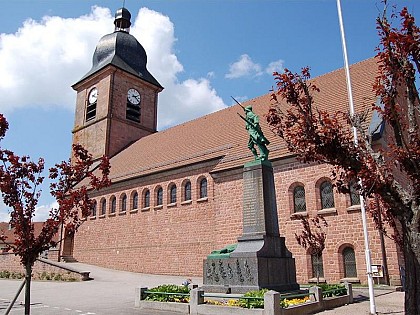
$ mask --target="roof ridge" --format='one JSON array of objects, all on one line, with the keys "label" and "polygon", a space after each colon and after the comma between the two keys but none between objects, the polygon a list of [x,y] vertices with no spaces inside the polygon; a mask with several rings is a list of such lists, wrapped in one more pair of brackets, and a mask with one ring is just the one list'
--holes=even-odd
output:
[{"label": "roof ridge", "polygon": [[[315,80],[315,79],[324,77],[328,75],[330,75],[337,72],[344,70],[344,66],[341,67],[331,71],[317,76],[310,79],[310,81]],[[359,61],[349,65],[349,68],[353,68],[353,67],[365,62],[369,60],[375,59],[375,56],[362,60]]]}]

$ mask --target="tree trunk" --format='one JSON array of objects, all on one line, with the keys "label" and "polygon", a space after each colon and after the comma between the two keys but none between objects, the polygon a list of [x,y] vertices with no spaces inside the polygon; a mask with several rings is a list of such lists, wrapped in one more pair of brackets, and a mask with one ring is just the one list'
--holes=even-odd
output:
[{"label": "tree trunk", "polygon": [[404,231],[404,245],[405,273],[405,315],[416,315],[420,314],[420,244],[420,233],[414,232]]},{"label": "tree trunk", "polygon": [[32,264],[27,264],[25,267],[25,277],[26,281],[25,290],[25,315],[29,315],[30,313],[30,288],[31,284],[32,268]]}]

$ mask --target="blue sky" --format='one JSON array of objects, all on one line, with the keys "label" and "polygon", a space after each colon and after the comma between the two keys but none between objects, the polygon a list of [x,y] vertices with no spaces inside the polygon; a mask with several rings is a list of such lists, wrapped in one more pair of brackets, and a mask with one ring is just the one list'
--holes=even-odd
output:
[{"label": "blue sky", "polygon": [[[148,1],[126,0],[125,5],[132,15],[132,33],[148,52],[148,69],[165,88],[159,99],[158,125],[160,130],[232,105],[231,95],[242,101],[268,93],[273,84],[272,71],[287,68],[296,71],[305,66],[311,66],[313,77],[342,67],[343,62],[336,4],[335,0],[170,0],[153,0]],[[69,157],[76,94],[71,88],[90,68],[93,51],[100,37],[113,31],[113,15],[123,1],[107,0],[100,1],[80,0],[15,0],[2,2],[0,14],[0,111],[6,115],[11,127],[1,145],[21,155],[28,154],[33,158],[44,157],[48,167]],[[384,7],[379,0],[341,0],[350,64],[374,56],[378,42],[374,21]],[[37,219],[43,219],[54,201],[45,187],[37,212]],[[399,8],[406,5],[415,16],[419,16],[420,4],[415,0],[395,1]],[[7,220],[8,209],[0,202],[0,221]]]}]

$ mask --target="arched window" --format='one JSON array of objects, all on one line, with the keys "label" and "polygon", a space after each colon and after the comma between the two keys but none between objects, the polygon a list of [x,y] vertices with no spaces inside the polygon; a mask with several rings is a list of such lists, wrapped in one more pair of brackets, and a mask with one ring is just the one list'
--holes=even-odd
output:
[{"label": "arched window", "polygon": [[136,192],[134,192],[132,199],[132,210],[137,209],[138,207],[138,193]]},{"label": "arched window", "polygon": [[345,247],[342,253],[343,257],[344,271],[344,277],[349,278],[353,278],[357,277],[357,275],[356,262],[354,249],[350,247]]},{"label": "arched window", "polygon": [[306,209],[305,188],[303,186],[299,185],[294,188],[293,192],[294,212],[304,212],[307,210]]},{"label": "arched window", "polygon": [[163,204],[163,191],[162,187],[159,187],[156,193],[156,205],[158,206]]},{"label": "arched window", "polygon": [[150,207],[150,191],[148,190],[146,190],[144,194],[144,208],[146,208]]},{"label": "arched window", "polygon": [[173,184],[170,189],[170,193],[169,200],[171,204],[174,203],[176,203],[177,195],[177,191],[176,186],[177,185]]},{"label": "arched window", "polygon": [[360,196],[356,188],[357,184],[356,182],[351,182],[349,186],[350,194],[350,200],[351,206],[360,205]]},{"label": "arched window", "polygon": [[96,216],[97,210],[97,203],[95,200],[94,202],[91,209],[91,216]]},{"label": "arched window", "polygon": [[199,194],[200,198],[204,198],[207,197],[207,180],[208,179],[205,178],[201,179],[200,184],[200,189]]},{"label": "arched window", "polygon": [[123,194],[121,200],[121,212],[125,212],[127,209],[127,195],[125,194]]},{"label": "arched window", "polygon": [[330,208],[334,208],[335,204],[334,203],[334,198],[332,185],[329,181],[325,181],[321,183],[320,188],[321,208],[324,209]]},{"label": "arched window", "polygon": [[314,254],[312,256],[311,254],[312,273],[312,277],[316,278],[323,277],[324,277],[324,273],[323,264],[322,254],[318,255]]},{"label": "arched window", "polygon": [[115,213],[116,211],[116,200],[115,196],[112,196],[111,199],[111,204],[110,213]]},{"label": "arched window", "polygon": [[106,213],[106,199],[104,199],[106,198],[102,199],[101,204],[101,215],[105,215]]},{"label": "arched window", "polygon": [[184,201],[188,201],[191,200],[191,183],[192,182],[189,181],[185,182],[184,187]]}]

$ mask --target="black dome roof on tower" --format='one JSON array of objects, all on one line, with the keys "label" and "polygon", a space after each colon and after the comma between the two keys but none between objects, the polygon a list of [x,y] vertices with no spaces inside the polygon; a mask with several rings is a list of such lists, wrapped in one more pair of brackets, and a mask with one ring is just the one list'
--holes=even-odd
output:
[{"label": "black dome roof on tower", "polygon": [[[143,47],[136,39],[136,38],[124,30],[118,29],[110,34],[103,36],[97,44],[92,60],[92,67],[88,73],[79,80],[76,84],[82,81],[108,65],[112,65],[130,73],[158,87],[162,88],[158,81],[150,74],[146,67],[147,61],[147,54]],[[116,18],[114,24],[116,25],[123,20],[126,24],[128,20],[127,30],[129,28],[131,15],[127,9],[123,8],[118,10],[115,16]]]}]

